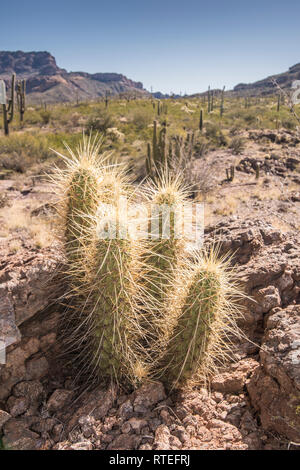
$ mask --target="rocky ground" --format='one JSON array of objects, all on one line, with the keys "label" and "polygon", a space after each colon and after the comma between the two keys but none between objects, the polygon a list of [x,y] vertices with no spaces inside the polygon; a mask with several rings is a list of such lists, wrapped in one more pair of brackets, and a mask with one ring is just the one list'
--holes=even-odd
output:
[{"label": "rocky ground", "polygon": [[[34,223],[53,217],[51,201],[55,199],[48,186],[38,182],[33,186],[30,179],[19,182],[4,180],[0,182],[6,201],[0,213],[3,230],[0,240],[0,311],[1,333],[8,341],[6,365],[0,365],[0,436],[3,448],[12,449],[220,449],[297,449],[300,442],[300,249],[299,244],[300,176],[297,169],[300,154],[297,146],[267,139],[268,156],[256,134],[252,146],[237,158],[225,150],[205,157],[214,169],[216,189],[214,197],[208,196],[207,206],[210,212],[210,224],[205,229],[206,243],[219,240],[222,252],[234,251],[233,263],[248,296],[240,324],[243,335],[235,343],[235,360],[213,377],[209,391],[203,388],[167,395],[161,383],[148,384],[131,393],[112,387],[108,388],[99,387],[83,391],[75,388],[72,381],[72,372],[58,357],[58,325],[60,309],[54,300],[57,295],[55,273],[61,261],[56,245],[51,242],[41,244],[27,226],[5,227],[7,213],[18,202]],[[218,211],[224,198],[235,195],[239,187],[245,194],[229,213]],[[231,183],[224,181],[226,166],[238,159],[235,180]],[[258,183],[250,160],[255,148],[255,159],[261,159],[261,174]],[[280,149],[280,162],[270,155]],[[280,187],[278,195],[265,196]],[[285,211],[280,212],[280,204],[285,204]]]}]

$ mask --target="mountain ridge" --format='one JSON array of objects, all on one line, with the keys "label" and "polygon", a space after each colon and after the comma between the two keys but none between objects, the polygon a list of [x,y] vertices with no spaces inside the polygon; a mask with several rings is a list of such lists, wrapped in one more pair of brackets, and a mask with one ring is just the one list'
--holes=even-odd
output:
[{"label": "mountain ridge", "polygon": [[112,95],[120,93],[134,93],[140,95],[144,95],[149,93],[143,88],[143,83],[134,81],[119,73],[100,73],[90,74],[86,72],[69,72],[65,69],[58,67],[55,57],[46,51],[31,52],[15,51],[0,51],[0,79],[4,79],[8,83],[12,73],[17,73],[17,79],[26,79],[26,91],[29,98],[30,102],[38,102],[42,100],[45,102],[69,101],[95,99],[99,97],[104,96],[108,93]]},{"label": "mountain ridge", "polygon": [[292,83],[296,80],[300,80],[300,63],[297,63],[289,68],[288,71],[278,74],[272,75],[264,79],[251,83],[241,83],[237,85],[233,88],[233,92],[236,92],[244,94],[259,95],[257,94],[266,95],[276,92],[272,79],[275,79],[276,81],[282,88],[287,89],[292,87]]}]

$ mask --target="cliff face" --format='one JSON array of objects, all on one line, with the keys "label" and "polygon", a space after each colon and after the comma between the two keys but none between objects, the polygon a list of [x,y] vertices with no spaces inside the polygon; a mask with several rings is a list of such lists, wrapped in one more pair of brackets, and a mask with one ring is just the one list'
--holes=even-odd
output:
[{"label": "cliff face", "polygon": [[26,52],[18,51],[14,52],[4,51],[0,51],[0,79],[9,80],[14,71],[17,75],[17,79],[26,78],[26,89],[28,97],[31,102],[36,102],[41,100],[48,102],[83,100],[93,99],[103,96],[107,92],[111,94],[126,92],[133,92],[137,94],[146,94],[142,83],[133,81],[121,74],[113,73],[101,73],[91,74],[83,72],[69,72],[57,66],[55,58],[49,52]]}]

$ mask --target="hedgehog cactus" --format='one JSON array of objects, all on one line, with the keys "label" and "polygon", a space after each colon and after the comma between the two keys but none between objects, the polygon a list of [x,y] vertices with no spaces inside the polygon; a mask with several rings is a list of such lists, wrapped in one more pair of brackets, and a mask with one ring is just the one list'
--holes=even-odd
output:
[{"label": "hedgehog cactus", "polygon": [[104,165],[105,156],[98,156],[101,143],[84,138],[84,142],[75,155],[71,150],[71,158],[63,157],[67,164],[67,170],[61,171],[58,179],[62,192],[64,246],[67,260],[67,278],[70,289],[67,295],[69,299],[68,305],[62,321],[62,334],[64,353],[71,356],[77,370],[77,378],[85,377],[96,380],[113,378],[117,381],[139,382],[146,372],[142,357],[147,357],[147,353],[139,354],[140,344],[138,340],[142,331],[137,318],[137,303],[142,300],[144,293],[140,292],[138,280],[143,270],[140,261],[138,240],[130,240],[127,236],[127,226],[122,223],[121,218],[124,214],[118,209],[122,197],[127,198],[131,195],[131,188],[124,174],[116,165]]},{"label": "hedgehog cactus", "polygon": [[151,233],[146,244],[145,263],[147,265],[149,272],[148,282],[152,285],[147,285],[151,292],[162,301],[168,288],[172,282],[172,278],[174,271],[182,259],[185,246],[185,240],[182,234],[176,234],[176,224],[179,222],[183,205],[187,200],[187,194],[185,189],[182,185],[179,177],[172,176],[166,168],[157,181],[153,183],[150,183],[146,191],[151,213],[150,219],[151,223]]},{"label": "hedgehog cactus", "polygon": [[[81,264],[85,261],[87,243],[86,234],[91,224],[91,220],[87,215],[95,216],[99,201],[101,175],[100,170],[104,165],[105,155],[99,156],[99,152],[102,144],[101,140],[92,140],[84,136],[81,144],[75,153],[66,145],[69,155],[68,157],[56,152],[55,153],[64,160],[66,167],[64,170],[57,169],[56,173],[53,179],[60,195],[60,200],[59,213],[61,217],[61,222],[64,240],[65,251],[67,260],[67,268],[71,275],[73,287],[79,283],[79,288],[82,277],[83,265]],[[78,278],[76,283],[74,278]]]},{"label": "hedgehog cactus", "polygon": [[181,211],[187,196],[185,190],[182,186],[178,177],[172,177],[166,169],[157,182],[149,184],[146,193],[150,210],[148,239],[144,242],[142,259],[145,267],[145,274],[141,281],[141,287],[146,294],[147,304],[143,303],[144,317],[141,321],[142,328],[146,333],[143,337],[143,343],[150,359],[149,368],[151,372],[155,369],[165,337],[166,319],[163,314],[164,308],[168,293],[174,284],[175,272],[183,262],[186,240],[177,230],[181,220]]},{"label": "hedgehog cactus", "polygon": [[98,189],[99,185],[97,176],[92,168],[79,167],[70,178],[69,189],[67,195],[66,228],[65,232],[66,244],[66,252],[69,263],[70,262],[80,261],[82,257],[82,238],[90,223],[90,221],[86,216],[86,214],[95,214],[98,203]]},{"label": "hedgehog cactus", "polygon": [[132,384],[141,379],[146,373],[137,350],[138,340],[140,336],[140,328],[137,316],[137,299],[141,299],[141,294],[137,280],[139,276],[139,262],[136,242],[122,237],[126,229],[115,217],[110,216],[105,220],[110,237],[106,238],[96,235],[89,254],[89,265],[87,293],[88,315],[83,320],[82,325],[87,339],[85,348],[81,348],[79,361],[89,372],[92,377],[103,380],[112,378],[117,381],[128,382]]},{"label": "hedgehog cactus", "polygon": [[[125,217],[120,202],[125,199],[127,203],[134,199],[135,194],[122,171],[115,165],[105,163],[106,156],[99,156],[101,142],[84,137],[83,144],[75,154],[69,149],[72,158],[63,157],[67,164],[67,169],[59,172],[59,182],[62,192],[64,245],[67,261],[67,277],[70,289],[67,295],[69,303],[62,321],[63,327],[64,351],[72,356],[77,369],[77,376],[97,380],[112,380],[134,386],[147,379],[160,377],[169,389],[181,385],[198,377],[206,377],[216,360],[223,356],[226,343],[223,338],[224,333],[236,331],[234,319],[237,309],[234,299],[238,292],[231,280],[227,261],[217,261],[215,251],[209,256],[194,254],[186,260],[187,233],[176,233],[181,221],[182,209],[187,201],[187,193],[179,177],[172,176],[166,167],[155,181],[150,182],[144,192],[147,206],[151,208],[151,217],[141,223],[152,228],[146,241],[134,236]],[[192,222],[184,218],[184,224],[189,226]]]},{"label": "hedgehog cactus", "polygon": [[212,250],[210,255],[203,255],[195,254],[195,260],[188,263],[178,271],[173,289],[170,293],[166,303],[165,315],[166,319],[165,342],[164,352],[160,360],[160,375],[167,388],[171,389],[197,381],[205,381],[214,369],[218,362],[222,362],[229,352],[228,334],[239,333],[235,321],[239,311],[237,301],[241,294],[232,279],[228,267],[228,260],[222,259],[218,261],[216,251]]}]

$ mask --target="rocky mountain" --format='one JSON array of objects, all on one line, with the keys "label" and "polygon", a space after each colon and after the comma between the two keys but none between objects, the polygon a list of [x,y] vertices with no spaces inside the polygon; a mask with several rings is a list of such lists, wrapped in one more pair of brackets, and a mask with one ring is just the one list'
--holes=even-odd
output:
[{"label": "rocky mountain", "polygon": [[234,92],[238,92],[239,94],[256,95],[265,95],[274,93],[274,86],[271,79],[275,79],[280,86],[284,89],[289,89],[292,87],[292,83],[296,80],[300,80],[300,63],[299,63],[291,67],[290,67],[288,71],[283,73],[271,76],[251,84],[247,84],[241,83],[235,86],[233,90]]},{"label": "rocky mountain", "polygon": [[0,51],[0,78],[8,82],[13,72],[17,73],[17,79],[26,79],[26,89],[29,101],[33,103],[43,101],[48,103],[55,102],[62,102],[93,99],[103,96],[108,92],[109,94],[126,93],[133,93],[137,95],[144,95],[149,93],[143,87],[143,83],[132,81],[122,74],[112,73],[99,73],[91,74],[83,72],[68,72],[64,69],[57,66],[55,58],[49,52],[26,52],[18,51],[14,52],[4,51]]}]

